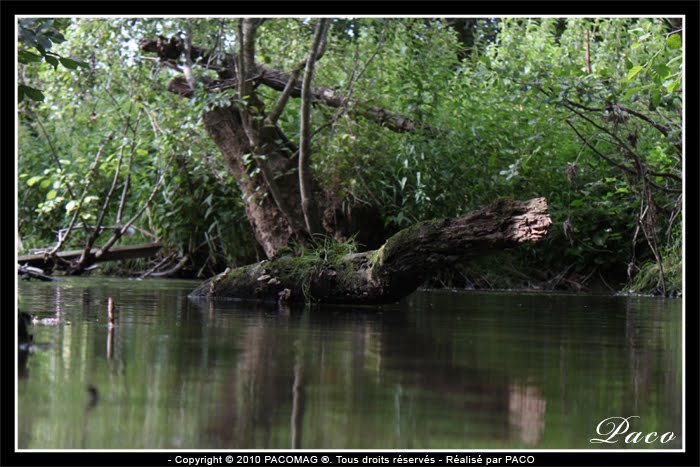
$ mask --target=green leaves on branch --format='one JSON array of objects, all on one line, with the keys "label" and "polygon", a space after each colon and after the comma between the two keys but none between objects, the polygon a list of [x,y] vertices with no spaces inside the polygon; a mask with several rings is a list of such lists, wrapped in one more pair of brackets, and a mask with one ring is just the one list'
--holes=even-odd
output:
[{"label": "green leaves on branch", "polygon": [[682,44],[682,40],[680,34],[676,33],[669,36],[666,40],[666,44],[668,48],[673,49],[678,49],[680,48]]},{"label": "green leaves on branch", "polygon": [[43,101],[45,96],[40,90],[32,87],[20,84],[18,86],[18,102],[22,102],[25,97],[35,101]]},{"label": "green leaves on branch", "polygon": [[[89,68],[87,63],[62,56],[57,53],[50,51],[54,45],[67,41],[59,30],[68,26],[69,19],[26,18],[19,22],[19,35],[18,40],[19,44],[18,59],[19,64],[27,65],[41,63],[42,60],[52,66],[56,70],[59,64],[68,69],[74,70],[80,67]],[[18,89],[18,102],[22,102],[25,98],[35,101],[43,101],[45,96],[40,90],[20,83]],[[37,53],[27,50],[32,47]]]},{"label": "green leaves on branch", "polygon": [[[657,32],[649,31],[638,37],[632,45],[631,49],[639,49],[644,44],[653,51],[652,57],[641,55],[643,63],[632,66],[627,73],[625,82],[632,84],[625,94],[626,98],[637,96],[647,96],[649,109],[653,110],[662,105],[672,108],[680,104],[680,96],[675,92],[681,90],[681,78],[682,40],[680,34],[676,33],[670,34],[664,41],[654,40],[654,35],[661,35]],[[631,32],[642,31],[638,27]]]},{"label": "green leaves on branch", "polygon": [[636,75],[644,69],[644,66],[638,65],[630,69],[628,73],[627,78],[628,80],[632,80]]}]

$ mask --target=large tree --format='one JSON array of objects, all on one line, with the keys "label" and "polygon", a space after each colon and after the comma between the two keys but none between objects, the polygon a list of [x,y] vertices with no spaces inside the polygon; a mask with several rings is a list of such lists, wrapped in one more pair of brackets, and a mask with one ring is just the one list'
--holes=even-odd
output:
[{"label": "large tree", "polygon": [[[263,66],[256,62],[256,39],[258,30],[265,19],[242,18],[237,21],[236,33],[238,49],[236,54],[229,54],[214,63],[210,50],[191,44],[191,33],[185,33],[183,38],[175,36],[142,39],[141,46],[142,51],[156,53],[163,64],[183,73],[170,81],[168,89],[187,98],[193,96],[198,85],[211,94],[232,88],[237,92],[225,105],[213,107],[204,117],[204,127],[222,153],[246,200],[246,211],[257,240],[268,258],[274,258],[281,249],[293,242],[304,244],[318,234],[346,238],[355,235],[361,244],[375,247],[383,237],[383,223],[377,217],[376,207],[358,207],[344,215],[333,210],[333,203],[324,196],[311,167],[312,148],[311,107],[317,103],[345,112],[373,121],[390,131],[399,132],[423,131],[437,136],[440,130],[398,114],[387,109],[362,103],[327,87],[313,85],[314,69],[324,54],[328,40],[330,20],[317,19],[307,56],[288,71]],[[277,124],[290,98],[301,98],[299,145],[295,144]],[[260,84],[280,92],[276,101],[269,110],[257,91]],[[217,71],[218,79],[195,82],[192,69],[196,65]],[[184,64],[177,65],[183,56]]]}]

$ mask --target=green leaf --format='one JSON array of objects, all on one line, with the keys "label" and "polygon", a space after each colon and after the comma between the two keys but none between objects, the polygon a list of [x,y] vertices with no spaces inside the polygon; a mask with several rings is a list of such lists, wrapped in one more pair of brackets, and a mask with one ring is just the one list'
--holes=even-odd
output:
[{"label": "green leaf", "polygon": [[52,41],[53,42],[58,44],[66,41],[65,37],[59,32],[57,31],[51,31],[47,33],[47,35]]},{"label": "green leaf", "polygon": [[31,28],[36,22],[38,18],[28,18],[24,19],[19,22],[20,28],[20,30]]},{"label": "green leaf", "polygon": [[57,191],[54,189],[53,189],[49,191],[46,196],[46,200],[50,200],[54,199],[57,195]]},{"label": "green leaf", "polygon": [[670,93],[674,92],[680,85],[681,83],[680,78],[679,78],[672,81],[668,84],[666,86],[667,92]]},{"label": "green leaf", "polygon": [[20,41],[21,41],[28,46],[33,47],[37,45],[36,36],[30,31],[26,29],[21,31],[20,36]]},{"label": "green leaf", "polygon": [[681,47],[682,41],[682,40],[679,34],[673,34],[667,38],[666,41],[667,46],[672,49],[677,49]]},{"label": "green leaf", "polygon": [[658,106],[660,102],[661,96],[660,92],[656,89],[652,89],[650,95],[650,107],[649,105],[650,110],[655,110]]},{"label": "green leaf", "polygon": [[43,101],[45,96],[43,94],[40,90],[21,84],[18,86],[19,90],[19,97],[20,95],[19,102],[25,96],[32,100],[37,101]]},{"label": "green leaf", "polygon": [[625,100],[630,100],[640,89],[637,87],[632,87],[628,89],[623,98]]},{"label": "green leaf", "polygon": [[51,64],[54,68],[55,69],[57,69],[59,62],[57,58],[53,56],[49,55],[45,55],[44,58],[45,59],[47,63]]},{"label": "green leaf", "polygon": [[[37,46],[41,46],[44,50],[49,50],[52,46],[52,44],[49,38],[39,33],[36,37],[36,41],[38,42]],[[43,53],[41,49],[39,50]]]},{"label": "green leaf", "polygon": [[78,203],[74,200],[70,200],[65,206],[65,210],[69,213],[74,210],[74,209],[77,204]]},{"label": "green leaf", "polygon": [[65,67],[69,69],[75,69],[78,67],[89,68],[89,65],[87,63],[67,58],[62,57],[59,59],[61,64]]},{"label": "green leaf", "polygon": [[667,66],[663,64],[659,64],[652,67],[650,74],[655,83],[660,84],[670,75],[670,70]]},{"label": "green leaf", "polygon": [[41,56],[25,50],[23,50],[18,52],[18,60],[19,62],[24,64],[41,61]]},{"label": "green leaf", "polygon": [[644,67],[640,65],[637,65],[630,69],[628,73],[627,78],[629,80],[633,79],[638,73],[644,69]]},{"label": "green leaf", "polygon": [[37,182],[41,181],[43,177],[39,176],[34,176],[27,180],[27,185],[31,187],[32,186],[36,184]]}]

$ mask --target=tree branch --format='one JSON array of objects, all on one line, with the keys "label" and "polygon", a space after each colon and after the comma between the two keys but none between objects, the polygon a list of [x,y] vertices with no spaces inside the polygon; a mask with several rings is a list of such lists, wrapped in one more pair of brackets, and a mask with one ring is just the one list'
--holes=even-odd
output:
[{"label": "tree branch", "polygon": [[75,209],[75,211],[65,235],[62,236],[52,250],[47,254],[50,256],[54,256],[63,245],[70,234],[74,226],[78,216],[81,216],[81,221],[86,232],[89,231],[89,227],[81,215],[82,208],[84,200],[89,190],[91,181],[96,171],[99,160],[102,154],[103,150],[107,143],[113,139],[114,134],[113,133],[106,137],[104,141],[98,150],[86,180],[82,195]]},{"label": "tree branch", "polygon": [[308,58],[302,83],[300,127],[300,141],[298,165],[299,177],[299,189],[301,197],[301,206],[305,221],[307,232],[312,235],[322,232],[311,191],[311,177],[309,164],[310,150],[310,139],[311,135],[310,126],[311,97],[310,90],[313,77],[315,62],[322,54],[320,50],[321,43],[325,41],[329,19],[323,18],[318,22]]},{"label": "tree branch", "polygon": [[[373,53],[364,64],[360,72],[356,74],[357,69],[359,64],[356,57],[356,62],[348,79],[347,86],[345,90],[346,99],[350,101],[354,88],[355,83],[360,79],[371,63],[378,54],[384,43],[385,33],[385,29],[382,29],[382,33],[377,45]],[[326,128],[335,124],[343,114],[347,111],[348,107],[339,107],[338,109],[330,120],[316,129],[313,134],[312,138]]]},{"label": "tree branch", "polygon": [[305,66],[305,62],[300,62],[292,71],[285,87],[275,105],[265,119],[265,124],[268,125],[277,125],[276,124],[286,105],[296,82],[301,69]]},{"label": "tree branch", "polygon": [[99,258],[109,251],[112,245],[122,237],[133,223],[139,218],[152,201],[164,180],[167,170],[171,163],[175,155],[174,153],[167,162],[160,177],[146,201],[132,218],[116,232],[110,238],[100,249],[95,255],[96,258]]},{"label": "tree branch", "polygon": [[[616,162],[606,156],[591,144],[573,125],[567,118],[565,121],[572,129],[583,143],[592,150],[593,150],[595,154],[610,164],[620,169],[629,174],[642,177],[649,184],[656,188],[667,192],[676,193],[681,193],[681,190],[661,186],[648,179],[647,175],[652,174],[643,164],[638,170],[634,170],[622,164]],[[637,161],[638,165],[641,162]]]},{"label": "tree branch", "polygon": [[[622,105],[618,105],[620,109],[642,120],[649,124],[663,134],[665,137],[670,138],[671,128],[658,122],[657,122],[644,114]],[[678,152],[678,154],[682,154],[682,143],[672,143]]]},{"label": "tree branch", "polygon": [[123,156],[123,146],[119,152],[118,160],[111,186],[103,202],[102,208],[95,223],[94,229],[89,235],[82,253],[77,263],[76,269],[82,270],[86,265],[90,252],[100,232],[102,224],[112,197],[118,183]]},{"label": "tree branch", "polygon": [[196,85],[192,70],[192,64],[191,51],[192,47],[191,40],[192,36],[191,27],[189,21],[185,24],[185,34],[183,48],[184,46],[184,51],[185,63],[183,69],[184,75],[188,85],[192,92],[196,89]]},{"label": "tree branch", "polygon": [[[292,80],[291,90],[287,88],[291,78],[291,74],[281,70],[258,65],[253,62],[240,65],[245,54],[249,58],[252,51],[254,59],[254,44],[249,42],[244,53],[239,43],[238,57],[234,60],[231,56],[224,60],[234,64],[235,77],[225,68],[213,66],[207,67],[217,71],[221,78],[206,85],[205,90],[212,92],[236,88],[241,96],[248,95],[249,82],[250,76],[256,76],[260,83],[278,91],[284,92],[286,88],[289,97],[301,98],[301,86],[298,80]],[[415,122],[406,117],[386,109],[374,106],[369,106],[365,103],[340,96],[330,89],[325,87],[314,87],[311,91],[313,99],[334,108],[350,108],[352,113],[380,124],[388,130],[396,132],[426,132],[434,136],[443,135],[446,131],[421,122]],[[175,43],[164,43],[163,37],[154,39],[145,39],[141,41],[141,49],[146,52],[156,52],[165,64],[171,61],[169,57],[173,55],[172,48],[179,45]],[[245,42],[254,35],[255,28],[250,26],[245,34],[243,26],[244,21],[240,20],[238,26],[238,34]],[[204,49],[192,46],[192,54],[198,56],[206,56]],[[173,86],[172,92],[178,92],[177,86]],[[247,79],[239,79],[240,76],[247,76]],[[241,75],[242,71],[248,75]]]},{"label": "tree branch", "polygon": [[622,164],[616,162],[609,158],[601,152],[586,139],[567,118],[565,121],[572,129],[585,145],[591,149],[594,153],[607,162],[612,165],[632,175],[638,175],[637,172]]}]

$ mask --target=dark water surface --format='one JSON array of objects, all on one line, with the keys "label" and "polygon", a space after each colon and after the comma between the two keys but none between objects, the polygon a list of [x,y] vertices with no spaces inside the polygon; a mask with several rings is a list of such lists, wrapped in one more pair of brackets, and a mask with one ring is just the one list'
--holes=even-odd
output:
[{"label": "dark water surface", "polygon": [[[652,298],[434,291],[419,291],[399,304],[377,308],[320,307],[292,310],[232,302],[192,302],[185,297],[198,283],[186,281],[145,281],[93,278],[65,278],[54,283],[20,282],[19,308],[40,318],[58,318],[58,324],[35,324],[31,328],[36,345],[21,367],[18,385],[18,432],[20,449],[212,449],[216,448],[395,449],[516,449],[680,448],[682,444],[682,301]],[[673,432],[676,438],[667,443],[625,443],[623,434],[616,443],[590,444],[599,424],[608,417],[630,417],[628,432]],[[112,329],[107,324],[108,296],[117,304],[118,322]],[[602,434],[612,428],[602,424]]]}]

